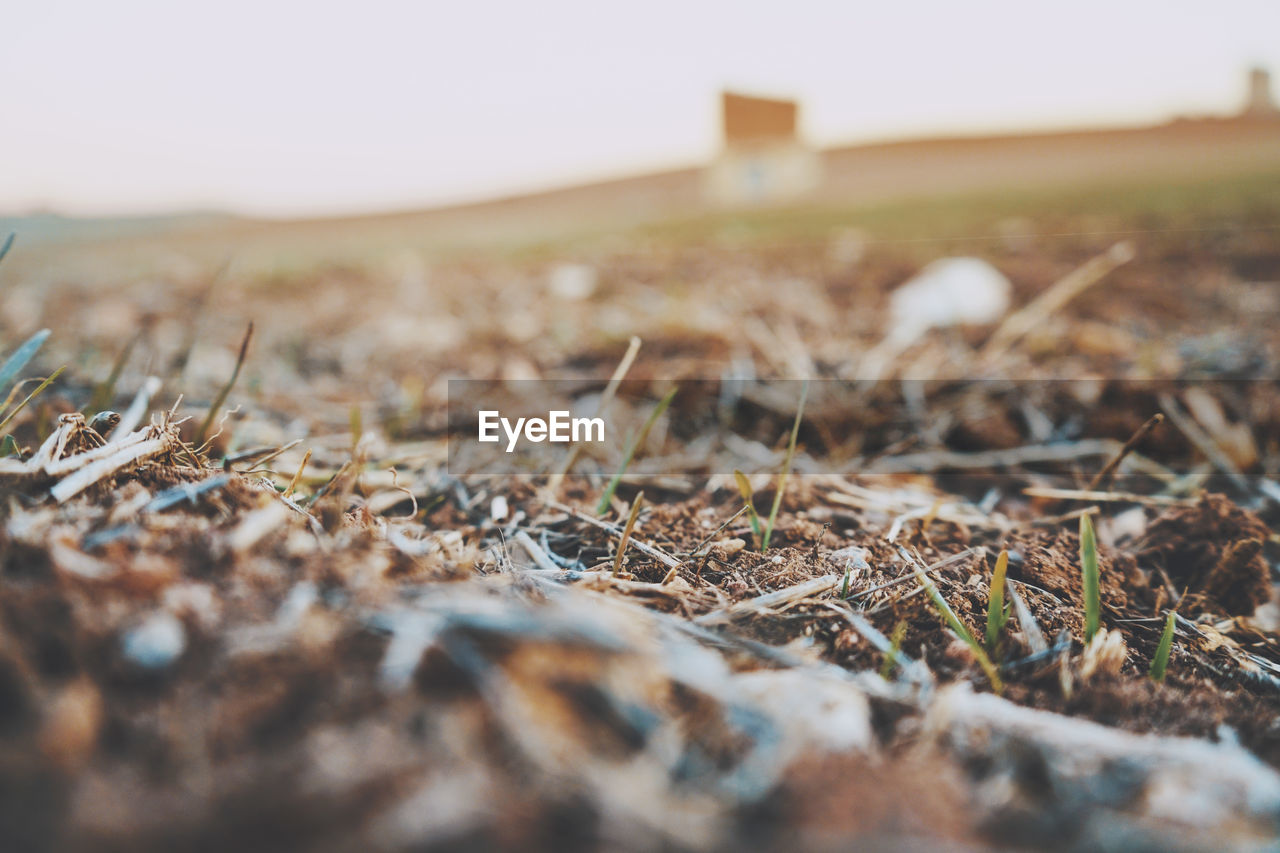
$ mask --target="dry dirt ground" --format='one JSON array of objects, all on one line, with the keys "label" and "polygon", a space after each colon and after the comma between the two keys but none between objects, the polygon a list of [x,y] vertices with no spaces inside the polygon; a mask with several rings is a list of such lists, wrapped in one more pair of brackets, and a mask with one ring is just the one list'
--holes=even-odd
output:
[{"label": "dry dirt ground", "polygon": [[[183,242],[113,265],[12,266],[0,290],[5,355],[42,325],[53,332],[24,378],[69,369],[9,423],[0,550],[0,836],[5,850],[574,848],[1147,849],[1272,849],[1280,826],[1280,626],[1275,569],[1280,469],[1280,211],[1274,175],[1224,193],[1199,189],[1169,201],[979,208],[964,241],[912,240],[901,220],[809,221],[805,235],[768,236],[769,218],[517,250],[435,256],[407,248],[363,262],[263,269],[183,258]],[[568,380],[583,394],[601,393],[635,337],[641,342],[616,405],[641,415],[670,386],[735,388],[723,430],[709,436],[680,395],[639,452],[659,466],[624,478],[608,511],[594,512],[621,447],[583,453],[567,476],[466,477],[447,469],[447,379]],[[731,450],[764,517],[774,503],[796,407],[791,379],[848,380],[885,333],[887,296],[929,260],[951,254],[982,256],[1012,280],[1014,309],[1029,305],[1124,239],[1135,256],[998,348],[998,323],[934,333],[899,354],[882,383],[824,403],[816,381],[768,551],[754,538],[737,482],[716,453]],[[997,553],[1004,548],[1016,608],[993,651],[1000,687],[943,621],[912,570],[926,569],[950,609],[981,638]],[[1099,530],[1103,640],[1086,649],[1078,519],[1087,511]],[[92,433],[76,413],[126,409],[148,392],[139,432]],[[1179,614],[1166,681],[1147,677],[1167,612]],[[1091,481],[1154,413],[1167,415],[1101,485]],[[615,562],[620,531],[640,491],[645,499],[623,560]],[[238,382],[219,406],[249,322],[255,324]],[[926,236],[951,207],[914,226]]]}]

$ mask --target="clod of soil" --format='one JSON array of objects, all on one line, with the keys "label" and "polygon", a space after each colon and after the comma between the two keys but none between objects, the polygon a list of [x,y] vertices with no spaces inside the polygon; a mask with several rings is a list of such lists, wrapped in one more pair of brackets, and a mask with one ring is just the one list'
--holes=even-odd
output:
[{"label": "clod of soil", "polygon": [[1253,513],[1238,506],[1223,495],[1208,494],[1194,507],[1173,509],[1154,521],[1138,551],[1140,561],[1163,570],[1178,590],[1185,589],[1202,600],[1197,604],[1194,600],[1189,605],[1205,608],[1211,603],[1228,615],[1248,615],[1269,599],[1269,568],[1262,554],[1262,546],[1270,534],[1266,524]]}]

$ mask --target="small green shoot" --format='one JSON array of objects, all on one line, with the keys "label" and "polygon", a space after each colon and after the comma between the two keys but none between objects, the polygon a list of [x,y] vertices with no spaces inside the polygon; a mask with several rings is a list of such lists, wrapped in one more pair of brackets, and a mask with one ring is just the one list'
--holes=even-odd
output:
[{"label": "small green shoot", "polygon": [[59,368],[51,375],[47,378],[30,394],[0,420],[0,432],[3,432],[8,425],[32,400],[38,396],[57,379],[66,368],[64,366]]},{"label": "small green shoot", "polygon": [[879,674],[886,681],[890,680],[890,674],[896,665],[902,642],[908,626],[907,620],[899,620],[895,626],[890,638],[890,647],[885,656]]},{"label": "small green shoot", "polygon": [[1085,611],[1085,632],[1084,641],[1086,645],[1091,642],[1099,627],[1100,621],[1100,585],[1097,546],[1093,525],[1088,514],[1080,515],[1079,529],[1082,581]]},{"label": "small green shoot", "polygon": [[597,515],[604,515],[610,508],[615,491],[637,451],[644,443],[653,426],[670,405],[679,388],[672,388],[654,408],[640,430],[629,443],[618,471],[608,483],[597,507]]},{"label": "small green shoot", "polygon": [[1171,610],[1167,616],[1164,628],[1149,670],[1149,675],[1152,680],[1161,684],[1165,679],[1167,667],[1171,651],[1176,621],[1176,611]]},{"label": "small green shoot", "polygon": [[1011,608],[1004,600],[1004,591],[1009,553],[1004,549],[998,555],[992,577],[989,593],[986,632],[986,647],[989,653],[995,654],[1000,635],[1010,616]]},{"label": "small green shoot", "polygon": [[643,501],[643,490],[636,495],[632,503],[628,518],[619,541],[614,561],[613,573],[616,577],[621,573],[624,555],[638,517]]},{"label": "small green shoot", "polygon": [[754,494],[748,478],[741,470],[734,469],[734,478],[740,493],[747,507],[748,515],[753,536],[753,544],[759,547],[762,535],[759,515],[754,508]]},{"label": "small green shoot", "polygon": [[960,620],[932,581],[914,559],[912,565],[918,581],[924,589],[943,619],[944,623],[963,641],[969,646],[995,692],[1000,694],[1004,687],[996,668],[983,647],[974,637],[967,627]]},{"label": "small green shoot", "polygon": [[809,386],[807,378],[803,383],[796,415],[790,435],[788,448],[769,517],[761,539],[761,552],[768,550],[777,515],[780,508],[794,458],[798,434],[802,419]]},{"label": "small green shoot", "polygon": [[44,329],[30,336],[0,367],[0,388],[6,387],[16,378],[18,374],[34,356],[51,333],[49,329]]},{"label": "small green shoot", "polygon": [[242,341],[236,363],[232,374],[229,380],[222,388],[210,408],[196,435],[194,445],[198,447],[203,445],[209,430],[237,380],[246,357],[248,348],[253,332],[253,323],[250,322]]},{"label": "small green shoot", "polygon": [[848,597],[853,569],[851,564],[846,569],[843,579],[839,596],[841,600],[846,600]]}]

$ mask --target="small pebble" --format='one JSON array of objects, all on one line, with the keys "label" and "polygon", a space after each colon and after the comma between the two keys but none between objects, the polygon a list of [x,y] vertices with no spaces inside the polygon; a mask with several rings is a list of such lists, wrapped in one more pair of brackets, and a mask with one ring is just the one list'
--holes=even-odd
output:
[{"label": "small pebble", "polygon": [[140,624],[126,633],[122,641],[123,653],[130,662],[142,668],[156,670],[166,668],[179,658],[185,650],[186,640],[185,628],[179,619],[167,611],[159,611],[149,616]]}]

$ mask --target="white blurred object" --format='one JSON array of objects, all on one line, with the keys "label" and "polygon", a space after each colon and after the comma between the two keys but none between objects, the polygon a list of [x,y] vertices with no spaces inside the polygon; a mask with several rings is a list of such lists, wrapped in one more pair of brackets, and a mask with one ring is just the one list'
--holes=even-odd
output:
[{"label": "white blurred object", "polygon": [[991,264],[978,258],[958,257],[940,259],[929,264],[914,277],[896,289],[890,296],[888,333],[880,344],[867,353],[859,367],[857,378],[871,382],[879,380],[890,363],[931,329],[967,325],[984,325],[998,322],[1010,308],[1012,286],[1007,278]]},{"label": "white blurred object", "polygon": [[549,273],[548,282],[550,291],[553,296],[568,301],[582,301],[591,297],[595,292],[598,278],[596,269],[590,265],[575,263],[565,263],[553,267]]},{"label": "white blurred object", "polygon": [[890,298],[891,337],[917,339],[928,329],[949,327],[963,324],[984,325],[996,322],[1003,317],[1010,307],[1011,284],[1001,272],[987,262],[976,258],[959,257],[941,259],[931,263],[918,274],[895,290]]}]

